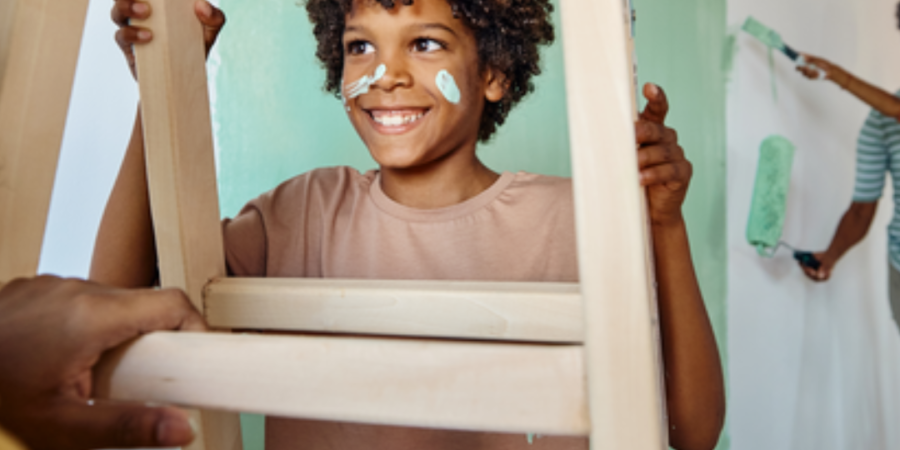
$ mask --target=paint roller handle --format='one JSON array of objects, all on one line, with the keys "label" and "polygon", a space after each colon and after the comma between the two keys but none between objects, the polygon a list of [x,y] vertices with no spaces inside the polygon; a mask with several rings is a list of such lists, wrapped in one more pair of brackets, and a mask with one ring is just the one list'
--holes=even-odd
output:
[{"label": "paint roller handle", "polygon": [[821,266],[821,262],[814,256],[812,252],[803,251],[794,251],[794,259],[798,261],[802,266],[808,267],[814,270],[818,270]]}]

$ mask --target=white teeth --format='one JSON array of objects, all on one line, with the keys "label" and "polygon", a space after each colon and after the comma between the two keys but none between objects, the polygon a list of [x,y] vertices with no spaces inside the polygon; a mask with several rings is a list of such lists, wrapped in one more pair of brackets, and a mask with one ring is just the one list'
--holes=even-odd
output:
[{"label": "white teeth", "polygon": [[424,111],[416,114],[410,114],[404,115],[396,113],[376,113],[372,115],[374,121],[384,126],[400,126],[414,122],[424,116]]}]

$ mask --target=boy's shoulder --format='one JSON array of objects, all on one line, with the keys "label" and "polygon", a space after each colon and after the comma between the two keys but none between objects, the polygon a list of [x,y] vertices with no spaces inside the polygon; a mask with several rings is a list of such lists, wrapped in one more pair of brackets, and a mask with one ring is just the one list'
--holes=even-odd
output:
[{"label": "boy's shoulder", "polygon": [[354,168],[346,166],[334,166],[315,169],[295,176],[283,182],[273,189],[261,195],[250,203],[255,203],[259,206],[266,205],[273,205],[284,202],[293,203],[300,199],[316,201],[327,201],[336,197],[366,193],[375,178],[376,171],[372,170],[362,173]]},{"label": "boy's shoulder", "polygon": [[571,178],[555,176],[526,172],[517,172],[513,183],[509,186],[509,190],[513,192],[520,190],[526,193],[529,197],[538,196],[544,196],[558,200],[572,195],[572,185]]}]

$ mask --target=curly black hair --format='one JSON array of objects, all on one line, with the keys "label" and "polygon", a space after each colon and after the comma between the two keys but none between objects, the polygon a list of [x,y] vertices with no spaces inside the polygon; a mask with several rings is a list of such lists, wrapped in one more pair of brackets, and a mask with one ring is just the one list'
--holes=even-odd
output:
[{"label": "curly black hair", "polygon": [[[554,31],[551,21],[552,5],[549,0],[445,0],[450,4],[454,17],[462,20],[474,32],[482,70],[489,68],[497,71],[504,76],[507,84],[503,98],[497,102],[486,102],[482,114],[478,138],[485,143],[504,122],[512,107],[534,89],[532,78],[541,73],[538,46],[553,43]],[[352,9],[354,0],[306,0],[306,7],[318,44],[316,55],[328,73],[323,89],[339,97],[344,57],[342,41],[345,25],[345,17]],[[395,0],[367,0],[379,3],[386,9],[392,9],[395,5]],[[412,5],[413,0],[400,0],[405,5]]]}]

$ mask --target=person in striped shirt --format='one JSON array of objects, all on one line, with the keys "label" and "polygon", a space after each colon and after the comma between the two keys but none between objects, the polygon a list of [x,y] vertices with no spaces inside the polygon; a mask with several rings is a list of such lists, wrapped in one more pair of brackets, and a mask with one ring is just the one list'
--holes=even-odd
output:
[{"label": "person in striped shirt", "polygon": [[[856,176],[852,203],[843,216],[828,249],[813,255],[822,263],[817,270],[801,264],[801,268],[808,277],[817,281],[828,281],[835,265],[846,252],[865,237],[874,217],[886,180],[886,174],[890,171],[894,189],[894,216],[888,229],[889,239],[889,280],[890,304],[895,322],[900,323],[900,121],[900,91],[894,95],[866,82],[827,60],[809,55],[804,55],[810,63],[825,73],[825,78],[832,81],[873,108],[867,118],[858,138]],[[818,70],[810,67],[798,67],[798,71],[810,79],[818,79]],[[900,20],[900,4],[896,14]]]}]

